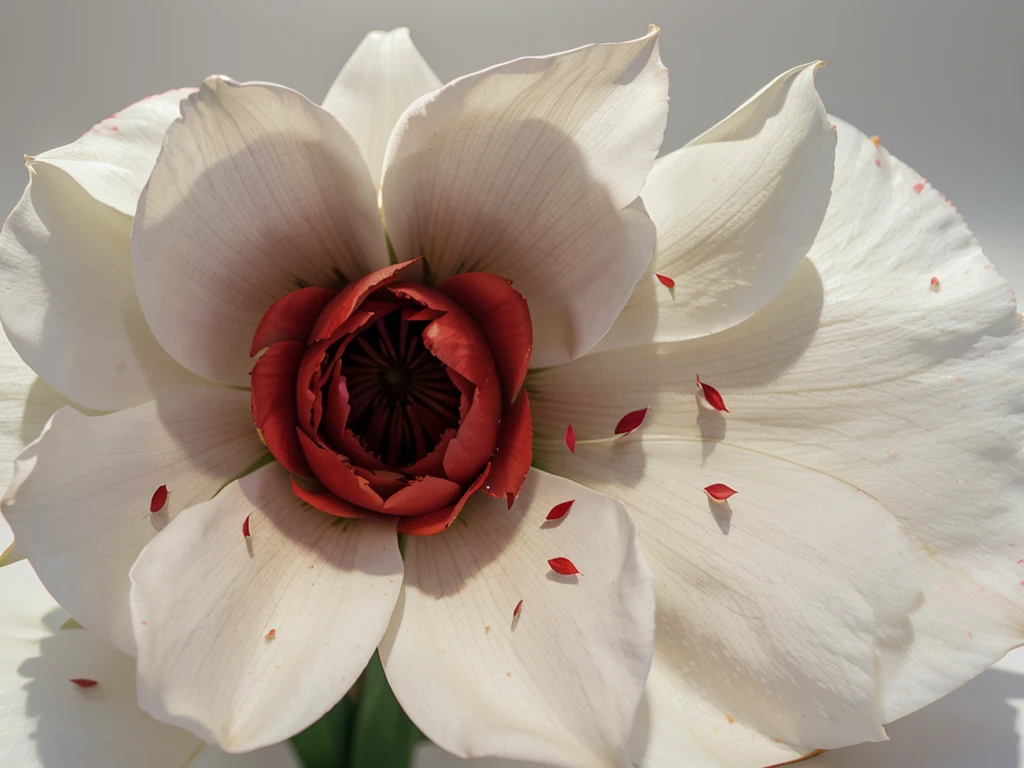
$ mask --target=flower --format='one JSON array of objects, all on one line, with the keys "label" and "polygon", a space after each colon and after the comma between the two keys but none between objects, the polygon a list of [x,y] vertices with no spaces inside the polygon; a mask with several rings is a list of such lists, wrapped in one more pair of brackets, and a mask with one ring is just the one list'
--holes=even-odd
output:
[{"label": "flower", "polygon": [[[377,644],[390,683],[409,716],[435,743],[461,756],[493,754],[563,765],[763,765],[885,736],[883,725],[947,693],[1021,642],[1019,485],[1021,334],[1014,299],[953,207],[920,177],[850,125],[827,116],[814,86],[815,63],[784,73],[706,134],[655,163],[665,121],[667,85],[656,36],[504,64],[441,86],[403,32],[371,35],[356,51],[320,109],[283,87],[209,79],[197,93],[172,92],[128,108],[72,145],[30,162],[31,186],[0,237],[0,318],[20,355],[57,390],[84,406],[118,412],[90,418],[64,408],[21,456],[4,506],[18,543],[56,599],[86,627],[137,657],[141,707],[236,752],[283,740],[324,712],[354,680]],[[434,359],[429,375],[458,389],[459,412],[438,408],[422,442],[386,439],[416,425],[353,414],[352,362],[384,414],[416,399],[385,351],[405,329]],[[532,466],[519,488],[501,449],[508,428],[518,403],[529,409]],[[443,348],[449,342],[502,381],[497,402],[486,374],[467,376]],[[525,385],[507,372],[525,361],[525,345],[499,341],[524,330],[522,297],[533,334]],[[458,476],[449,476],[448,456],[463,433],[477,448]],[[388,515],[389,498],[422,489],[415,515]],[[448,453],[429,473],[411,469],[439,446]],[[245,474],[265,454],[253,418],[278,462]],[[449,332],[430,331],[442,311],[460,318]],[[468,418],[478,397],[489,415]],[[398,551],[397,526],[413,534]]]}]

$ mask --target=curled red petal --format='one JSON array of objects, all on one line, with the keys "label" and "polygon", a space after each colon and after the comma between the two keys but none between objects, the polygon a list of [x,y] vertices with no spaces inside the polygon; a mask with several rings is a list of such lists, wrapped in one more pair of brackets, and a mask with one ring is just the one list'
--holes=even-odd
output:
[{"label": "curled red petal", "polygon": [[151,499],[150,509],[151,513],[157,513],[165,506],[168,496],[168,490],[166,485],[160,485],[154,493]]},{"label": "curled red petal", "polygon": [[243,521],[242,530],[243,535],[246,539],[251,537],[250,521],[252,514],[253,513],[249,513]]},{"label": "curled red petal", "polygon": [[292,490],[297,497],[319,510],[337,517],[355,519],[367,517],[374,513],[341,499],[318,485],[311,489],[306,487],[292,478]]},{"label": "curled red petal", "polygon": [[704,490],[708,496],[717,501],[726,501],[738,492],[725,484],[717,483],[705,487]]},{"label": "curled red petal", "polygon": [[576,445],[576,438],[575,431],[570,423],[566,428],[564,440],[569,451],[574,453]]},{"label": "curled red petal", "polygon": [[305,343],[324,308],[338,294],[338,290],[318,287],[308,287],[291,292],[274,303],[262,318],[254,335],[250,351],[250,357],[275,343],[283,341],[292,341]]},{"label": "curled red petal", "polygon": [[267,640],[273,640],[276,636],[276,629],[272,628],[266,633],[265,638]]},{"label": "curled red petal", "polygon": [[546,517],[547,522],[548,521],[558,520],[566,516],[566,515],[574,504],[575,499],[557,504],[551,509]]},{"label": "curled red petal", "polygon": [[533,429],[529,398],[526,390],[522,388],[516,401],[504,411],[499,429],[497,445],[491,460],[491,470],[486,489],[487,493],[497,498],[507,498],[510,508],[518,495],[528,473],[532,462],[532,445]]},{"label": "curled red petal", "polygon": [[373,272],[347,285],[324,307],[306,341],[311,344],[331,336],[360,306],[374,291],[393,282],[420,262],[422,257],[413,260],[389,266]]},{"label": "curled red petal", "polygon": [[512,287],[511,281],[491,273],[471,272],[452,276],[440,285],[438,290],[454,299],[473,319],[486,337],[497,366],[505,402],[512,403],[521,389],[525,379],[532,351],[533,335],[531,318],[525,298]]},{"label": "curled red petal", "polygon": [[456,519],[471,496],[477,492],[484,484],[490,470],[490,465],[487,465],[476,480],[464,492],[461,497],[453,506],[427,514],[417,516],[400,518],[396,532],[411,535],[427,536],[437,533],[449,527]]},{"label": "curled red petal", "polygon": [[267,447],[275,458],[291,473],[307,477],[312,474],[296,436],[297,415],[296,404],[296,376],[305,348],[301,342],[288,341],[272,345],[256,363],[251,374],[251,404],[254,423]]},{"label": "curled red petal", "polygon": [[447,477],[456,483],[465,484],[474,479],[495,451],[498,439],[501,414],[501,389],[496,369],[492,367],[484,382],[476,388],[470,407],[461,422],[443,457],[443,466]]},{"label": "curled red petal", "polygon": [[622,417],[614,429],[614,434],[619,435],[627,434],[638,428],[643,423],[649,408],[645,408],[633,411]]},{"label": "curled red petal", "polygon": [[655,275],[662,285],[670,289],[674,289],[676,283],[674,279],[665,275],[660,274],[656,273]]},{"label": "curled red petal", "polygon": [[718,390],[700,380],[699,375],[696,375],[696,384],[698,392],[708,405],[716,410],[721,411],[728,412],[728,408],[724,405],[724,400]]},{"label": "curled red petal", "polygon": [[518,617],[521,611],[524,600],[520,599],[516,605],[513,612],[513,618]]},{"label": "curled red petal", "polygon": [[74,678],[69,680],[70,682],[81,688],[90,688],[98,685],[98,681],[92,679],[82,678]]},{"label": "curled red petal", "polygon": [[381,511],[384,501],[372,488],[365,476],[361,476],[346,457],[315,441],[303,432],[297,431],[299,442],[315,477],[333,494],[354,505],[375,511]]},{"label": "curled red petal", "polygon": [[560,575],[583,575],[576,567],[569,559],[562,557],[556,557],[547,561],[552,571]]}]

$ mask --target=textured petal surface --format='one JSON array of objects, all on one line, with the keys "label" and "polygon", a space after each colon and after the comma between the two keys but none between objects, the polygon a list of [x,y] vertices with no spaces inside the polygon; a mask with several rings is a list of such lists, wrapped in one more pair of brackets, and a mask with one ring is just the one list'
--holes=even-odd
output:
[{"label": "textured petal surface", "polygon": [[0,319],[11,342],[23,360],[61,394],[87,407],[105,411],[132,406],[151,398],[155,387],[186,383],[194,379],[161,348],[150,331],[135,293],[130,257],[131,217],[98,201],[61,168],[42,161],[29,161],[30,182],[22,198],[0,231]]},{"label": "textured petal surface", "polygon": [[[254,463],[264,452],[252,426],[248,393],[224,388],[200,387],[164,394],[156,401],[105,416],[87,417],[68,407],[55,413],[41,437],[19,456],[13,482],[3,502],[3,510],[17,537],[19,553],[29,558],[49,591],[84,626],[128,653],[134,650],[129,619],[129,570],[142,548],[184,508],[212,497],[222,486]],[[152,495],[163,484],[169,491],[165,506],[156,514],[149,512]]]},{"label": "textured petal surface", "polygon": [[458,79],[412,105],[400,119],[388,147],[382,193],[389,235],[400,260],[425,255],[432,280],[439,282],[458,272],[491,272],[510,279],[529,303],[534,333],[533,363],[538,366],[560,363],[589,349],[607,331],[651,259],[655,230],[637,197],[660,146],[667,116],[667,74],[659,59],[656,28],[643,38],[625,43],[590,46],[554,56],[521,59]]},{"label": "textured petal surface", "polygon": [[[380,649],[389,682],[406,712],[433,742],[462,757],[493,755],[539,760],[567,766],[619,766],[625,759],[625,745],[650,661],[654,617],[650,573],[639,550],[635,526],[618,503],[561,478],[532,469],[515,506],[508,511],[504,501],[476,494],[455,524],[439,535],[405,540],[406,583],[394,618]],[[543,522],[549,508],[567,498],[577,498],[578,513],[553,526]],[[584,574],[577,577],[559,577],[548,568],[547,559],[569,556]],[[523,607],[515,621],[512,612],[520,599]]]},{"label": "textured petal surface", "polygon": [[[233,483],[211,501],[188,510],[144,550],[132,571],[132,617],[139,650],[139,705],[160,719],[186,728],[230,752],[243,752],[287,739],[325,714],[358,678],[384,632],[400,591],[403,567],[393,523],[381,520],[341,521],[310,508],[293,495],[288,474],[278,465],[269,465]],[[251,537],[243,537],[243,522],[247,520]]]},{"label": "textured petal surface", "polygon": [[[742,321],[764,306],[782,289],[808,251],[824,217],[832,182],[836,137],[813,83],[820,62],[799,67],[782,74],[727,118],[678,151],[657,160],[642,195],[658,233],[654,259],[619,319],[598,347],[607,349],[649,342],[684,339],[716,332]],[[675,288],[671,292],[658,282],[656,273],[675,279]]]},{"label": "textured petal surface", "polygon": [[379,186],[387,144],[393,129],[406,108],[418,98],[441,87],[441,82],[412,42],[408,28],[403,27],[387,31],[373,31],[366,36],[343,67],[324,100],[323,107],[347,127],[359,145],[367,162],[374,183]]},{"label": "textured petal surface", "polygon": [[[647,403],[652,406],[639,444],[683,438],[701,440],[712,458],[725,442],[814,469],[862,490],[884,507],[910,536],[920,598],[909,615],[909,632],[875,644],[880,722],[892,721],[943,695],[986,668],[1024,638],[1020,554],[1024,541],[1020,436],[1024,431],[1024,383],[1016,372],[1024,362],[1024,341],[1012,291],[994,271],[954,208],[915,173],[850,126],[840,122],[836,177],[830,207],[812,251],[781,294],[749,321],[711,337],[600,354],[536,375],[529,383],[535,427],[543,436],[535,447],[540,463],[558,455],[560,431],[570,420],[582,439],[608,436],[622,414]],[[694,375],[720,389],[731,411],[725,414],[703,408],[693,394]],[[708,739],[708,747],[731,764],[747,765],[727,739]],[[775,715],[766,708],[745,725],[768,728]],[[770,600],[768,584],[750,597]],[[642,492],[639,487],[623,491],[624,499]]]},{"label": "textured petal surface", "polygon": [[154,95],[133,104],[98,123],[81,137],[70,144],[45,152],[30,160],[36,164],[45,163],[64,170],[95,199],[129,216],[134,216],[139,197],[152,171],[168,128],[180,114],[180,102],[197,89],[181,88]]},{"label": "textured petal surface", "polygon": [[248,384],[250,342],[262,316],[275,301],[305,284],[334,288],[388,263],[373,184],[353,138],[331,115],[290,89],[270,84],[239,84],[224,78],[211,78],[182,105],[183,120],[173,125],[139,205],[132,237],[132,259],[138,295],[153,331],[164,347],[187,368],[214,380],[240,385]]}]

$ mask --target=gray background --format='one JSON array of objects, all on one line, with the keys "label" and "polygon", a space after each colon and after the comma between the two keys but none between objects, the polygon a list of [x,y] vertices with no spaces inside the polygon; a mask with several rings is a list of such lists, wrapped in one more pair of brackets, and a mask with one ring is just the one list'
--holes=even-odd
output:
[{"label": "gray background", "polygon": [[548,53],[591,42],[623,39],[644,33],[649,22],[663,27],[662,56],[670,71],[672,103],[665,149],[674,149],[722,117],[782,70],[819,57],[830,63],[817,80],[828,110],[879,136],[888,149],[923,173],[960,208],[998,268],[1019,287],[1024,285],[1024,155],[1019,136],[1024,125],[1024,0],[566,0],[161,0],[0,0],[0,209],[12,209],[26,181],[21,157],[71,141],[99,120],[143,96],[177,86],[196,84],[209,73],[282,82],[319,101],[347,56],[367,30],[405,25],[442,80],[520,55]]}]

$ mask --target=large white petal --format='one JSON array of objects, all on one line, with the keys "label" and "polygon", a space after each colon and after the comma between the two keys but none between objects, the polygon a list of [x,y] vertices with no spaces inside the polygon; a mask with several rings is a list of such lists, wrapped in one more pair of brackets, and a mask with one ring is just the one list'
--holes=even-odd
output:
[{"label": "large white petal", "polygon": [[196,90],[192,88],[181,88],[148,97],[131,105],[100,122],[74,142],[28,159],[34,164],[46,163],[64,170],[95,199],[129,216],[134,216],[140,194],[153,169],[167,129],[180,114],[180,101]]},{"label": "large white petal", "polygon": [[402,27],[387,31],[375,31],[368,33],[343,67],[324,100],[323,107],[347,127],[360,146],[375,184],[379,186],[386,148],[392,131],[405,109],[418,98],[441,87],[441,82],[412,42],[408,28]]},{"label": "large white petal", "polygon": [[[1024,638],[1021,583],[1024,540],[1024,468],[1020,452],[1024,423],[1024,384],[1017,372],[1024,363],[1024,341],[1012,291],[994,271],[954,208],[918,175],[850,126],[840,122],[836,177],[829,211],[812,251],[780,295],[748,321],[711,337],[600,354],[534,375],[529,384],[540,462],[559,449],[560,432],[570,420],[582,439],[609,435],[622,413],[651,404],[645,437],[705,439],[711,451],[720,440],[816,469],[863,490],[889,511],[911,536],[922,600],[910,616],[910,642],[877,646],[882,721],[892,721],[938,698],[987,667]],[[729,414],[703,409],[694,397],[693,381],[696,374],[722,391]]]},{"label": "large white petal", "polygon": [[182,119],[172,126],[139,205],[132,236],[132,260],[139,299],[155,336],[174,357],[193,372],[218,381],[248,386],[250,365],[249,348],[258,322],[273,302],[303,285],[331,285],[353,280],[389,263],[374,187],[356,142],[334,117],[299,94],[280,86],[259,83],[239,84],[224,78],[211,78],[182,104]]},{"label": "large white petal", "polygon": [[[819,62],[798,67],[781,75],[723,121],[681,149],[656,161],[642,196],[658,232],[654,258],[628,305],[597,349],[611,349],[649,342],[685,339],[716,332],[740,322],[768,303],[784,286],[810,248],[824,216],[832,182],[836,138],[813,82]],[[676,281],[670,292],[654,275],[664,275]]]},{"label": "large white petal", "polygon": [[59,393],[89,408],[108,410],[132,406],[151,398],[156,387],[192,382],[195,378],[175,362],[154,339],[135,295],[130,257],[131,217],[95,199],[63,169],[49,162],[29,161],[30,180],[23,197],[0,231],[0,318],[8,337],[22,359]]},{"label": "large white petal", "polygon": [[[326,713],[358,678],[384,633],[401,588],[402,562],[393,520],[342,521],[310,508],[293,494],[288,473],[275,463],[233,483],[211,501],[188,509],[143,551],[131,572],[132,618],[138,649],[139,704],[160,720],[184,727],[230,752],[243,752],[290,738]],[[244,521],[249,520],[250,538],[242,535]]]},{"label": "large white petal", "polygon": [[[253,429],[248,393],[219,387],[199,387],[162,394],[156,401],[105,416],[89,417],[67,407],[53,415],[41,437],[19,456],[12,484],[3,501],[3,510],[17,538],[18,552],[29,558],[48,590],[82,625],[126,652],[135,651],[129,620],[129,570],[142,548],[184,508],[211,498],[222,486],[254,463],[265,451]],[[155,514],[150,511],[152,496],[164,484],[169,491],[164,508]]]},{"label": "large white petal", "polygon": [[[651,659],[654,614],[651,576],[636,539],[636,527],[618,502],[571,482],[533,469],[511,511],[503,502],[480,494],[473,496],[456,524],[439,535],[407,538],[405,549],[406,583],[394,618],[380,649],[387,677],[405,712],[432,741],[463,758],[490,755],[539,760],[566,766],[619,766],[624,760],[627,741]],[[584,575],[577,577],[557,576],[546,562],[555,557],[568,557]],[[545,516],[557,503],[576,499],[568,515],[557,523],[545,523]],[[512,616],[518,601],[524,601],[517,620]]]},{"label": "large white petal", "polygon": [[508,277],[529,302],[534,332],[533,363],[539,367],[563,362],[588,350],[607,331],[652,257],[654,228],[637,197],[661,144],[667,116],[667,74],[658,54],[657,28],[645,37],[624,43],[591,46],[552,56],[520,59],[460,78],[413,104],[400,119],[387,150],[382,195],[388,232],[400,260],[425,256],[433,281],[459,272],[484,271]]}]

